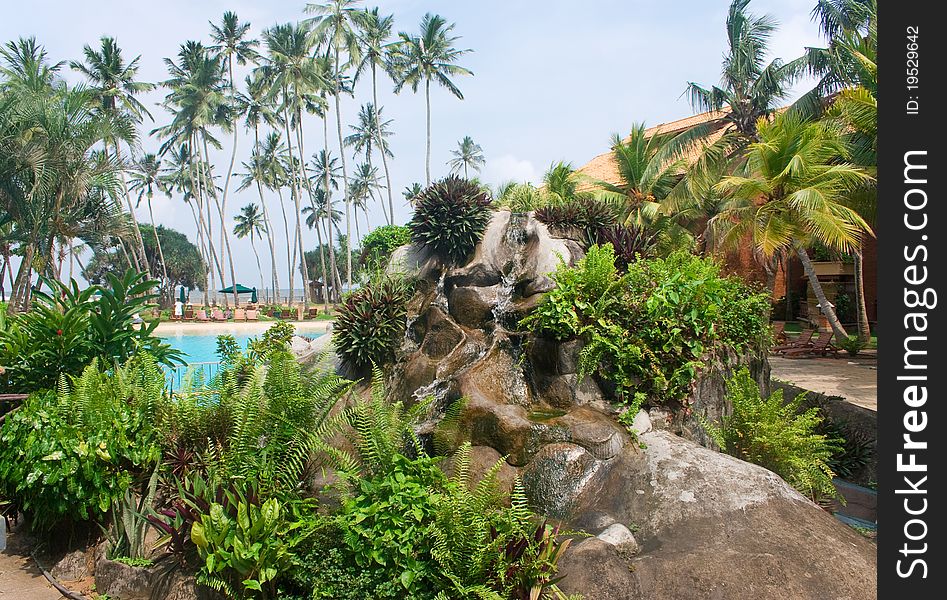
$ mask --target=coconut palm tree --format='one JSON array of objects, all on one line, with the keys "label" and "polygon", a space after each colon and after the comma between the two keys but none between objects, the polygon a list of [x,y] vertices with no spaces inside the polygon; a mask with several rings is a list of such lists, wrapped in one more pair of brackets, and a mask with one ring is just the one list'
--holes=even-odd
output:
[{"label": "coconut palm tree", "polygon": [[708,88],[689,81],[685,91],[694,109],[700,111],[721,111],[723,120],[729,125],[732,135],[719,142],[720,146],[729,144],[732,148],[731,154],[757,140],[757,124],[760,117],[770,115],[781,100],[786,98],[792,85],[804,68],[804,61],[798,60],[786,63],[777,58],[767,63],[766,58],[770,51],[769,41],[776,28],[776,22],[769,16],[755,16],[747,12],[748,0],[732,0],[726,23],[729,50],[723,60],[722,78],[719,84]]},{"label": "coconut palm tree", "polygon": [[392,71],[395,75],[395,93],[399,92],[406,85],[410,86],[413,92],[417,92],[419,86],[423,83],[425,90],[426,116],[426,185],[430,185],[431,131],[430,87],[433,82],[445,87],[451,94],[462,100],[463,94],[450,77],[464,75],[474,75],[471,71],[456,64],[457,60],[472,50],[466,49],[457,49],[453,45],[460,37],[450,35],[456,25],[447,23],[443,17],[428,13],[422,18],[419,35],[410,35],[404,32],[399,33],[400,42],[393,50],[391,54]]},{"label": "coconut palm tree", "polygon": [[140,205],[142,199],[146,198],[150,221],[155,239],[155,243],[162,269],[163,282],[168,280],[167,271],[163,252],[157,232],[152,203],[153,197],[156,190],[170,197],[161,177],[162,164],[161,159],[152,153],[146,153],[134,166],[129,187],[129,192],[138,192],[136,207]]},{"label": "coconut palm tree", "polygon": [[[236,106],[238,102],[234,76],[234,62],[240,65],[255,62],[258,57],[256,50],[257,41],[248,38],[250,22],[241,23],[236,13],[228,11],[223,14],[220,26],[211,22],[211,38],[215,43],[207,49],[217,53],[228,75],[229,100],[231,105]],[[231,156],[226,176],[220,205],[222,214],[221,231],[221,245],[225,247],[230,264],[232,280],[235,281],[232,253],[223,219],[226,212],[226,205],[237,152],[239,128],[230,123],[229,127],[233,135]],[[239,303],[235,284],[233,290],[234,304]]]},{"label": "coconut palm tree", "polygon": [[[124,113],[134,123],[140,123],[145,115],[152,120],[151,115],[135,95],[155,89],[154,84],[136,80],[139,68],[140,55],[126,63],[121,50],[114,37],[102,36],[99,50],[85,44],[83,51],[85,62],[71,61],[69,67],[81,73],[88,79],[95,94],[99,109],[111,118],[117,118],[120,113]],[[126,193],[125,197],[142,260],[141,269],[148,274],[149,268],[145,257],[144,244],[131,201],[130,195]],[[112,144],[117,160],[122,161],[120,148],[116,140],[107,140],[105,145]],[[121,180],[124,186],[124,175]]]},{"label": "coconut palm tree", "polygon": [[255,245],[255,238],[266,233],[266,225],[261,209],[255,204],[251,203],[243,207],[239,213],[235,216],[235,224],[233,232],[239,240],[249,236],[250,241],[257,263],[262,288],[266,287],[259,255]]},{"label": "coconut palm tree", "polygon": [[810,122],[791,112],[777,116],[769,121],[761,118],[757,126],[760,141],[747,147],[746,166],[741,174],[725,177],[715,187],[730,200],[710,225],[720,231],[718,238],[722,244],[734,247],[752,238],[755,249],[768,259],[783,250],[791,250],[798,256],[821,309],[835,334],[843,340],[848,337],[819,281],[806,248],[816,240],[831,249],[842,252],[851,251],[859,242],[860,236],[872,230],[856,211],[845,205],[845,200],[850,191],[870,181],[871,177],[858,167],[844,161],[848,154],[841,128],[828,121]]},{"label": "coconut palm tree", "polygon": [[458,144],[457,149],[451,151],[454,158],[447,162],[451,169],[451,173],[455,174],[463,170],[465,179],[469,179],[468,167],[472,167],[478,174],[485,162],[482,149],[480,145],[475,143],[470,136],[465,136]]},{"label": "coconut palm tree", "polygon": [[[334,100],[339,148],[342,168],[343,193],[346,215],[346,285],[351,289],[352,281],[351,224],[351,201],[349,197],[347,168],[342,130],[341,97],[343,93],[353,93],[346,80],[345,72],[351,67],[358,64],[360,59],[360,48],[355,30],[357,17],[361,0],[332,0],[325,4],[307,4],[305,12],[318,15],[307,21],[312,27],[313,35],[326,45],[326,56],[334,67],[331,80],[331,90]],[[346,56],[346,62],[342,62],[343,51]]]},{"label": "coconut palm tree", "polygon": [[382,108],[378,103],[377,88],[377,72],[379,67],[390,76],[390,53],[397,44],[388,42],[392,35],[393,27],[393,16],[380,16],[378,7],[376,7],[369,10],[360,11],[356,17],[358,28],[358,41],[361,52],[361,59],[356,67],[353,79],[355,83],[366,70],[371,72],[373,102],[369,105],[375,109],[374,122],[381,125],[375,130],[377,136],[376,143],[378,148],[384,148],[381,154],[387,187],[389,224],[393,224],[394,217],[391,179],[387,159],[393,156],[387,148],[385,126],[392,121],[385,122],[381,116]]},{"label": "coconut palm tree", "polygon": [[[352,188],[353,202],[357,209],[361,209],[365,218],[367,231],[371,230],[368,214],[367,207],[368,200],[375,201],[374,191],[380,189],[381,183],[377,168],[368,162],[364,162],[356,165],[350,186]],[[356,214],[356,227],[358,239],[362,240],[357,225],[357,212]]]},{"label": "coconut palm tree", "polygon": [[[349,126],[354,132],[345,138],[345,144],[352,147],[356,153],[364,153],[366,162],[361,165],[356,169],[372,168],[372,154],[375,149],[383,156],[394,157],[388,147],[387,138],[392,135],[388,127],[392,121],[381,121],[381,110],[376,111],[371,103],[362,106],[359,112],[357,125]],[[380,203],[387,224],[393,224],[393,213],[385,209],[384,201]],[[378,189],[377,181],[371,189]],[[357,172],[352,181],[359,179]]]},{"label": "coconut palm tree", "polygon": [[420,195],[424,190],[420,183],[416,183],[416,182],[407,187],[401,192],[406,201],[413,205],[415,201]]},{"label": "coconut palm tree", "polygon": [[[327,126],[324,120],[324,149],[312,157],[312,180],[316,182],[317,187],[321,187],[323,193],[320,197],[314,194],[313,201],[313,208],[318,210],[325,218],[333,212],[333,203],[332,198],[333,190],[338,190],[341,177],[340,170],[336,158],[332,157],[328,149],[328,139]],[[332,228],[327,223],[326,228],[329,250],[329,265],[334,281],[332,286],[336,291],[341,289],[341,278],[337,271]],[[325,205],[321,208],[315,204],[320,200]],[[317,232],[322,231],[317,228]]]}]

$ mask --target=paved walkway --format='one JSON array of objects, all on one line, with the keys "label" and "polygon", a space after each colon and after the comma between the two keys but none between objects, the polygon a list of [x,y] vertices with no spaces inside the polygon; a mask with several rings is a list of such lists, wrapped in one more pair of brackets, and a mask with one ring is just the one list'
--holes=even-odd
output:
[{"label": "paved walkway", "polygon": [[17,527],[7,535],[7,549],[0,553],[0,600],[59,600],[64,597],[49,584],[29,556],[30,540],[25,531],[26,525],[22,519]]},{"label": "paved walkway", "polygon": [[850,357],[841,353],[839,358],[804,358],[790,359],[771,354],[770,361],[773,378],[789,382],[799,387],[832,396],[841,396],[851,403],[877,412],[877,382],[876,357],[870,356]]}]

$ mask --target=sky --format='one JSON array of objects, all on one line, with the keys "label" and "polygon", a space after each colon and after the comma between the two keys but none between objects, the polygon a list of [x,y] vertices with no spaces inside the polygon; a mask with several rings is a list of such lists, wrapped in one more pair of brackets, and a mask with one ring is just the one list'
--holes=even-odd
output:
[{"label": "sky", "polygon": [[[395,31],[416,32],[424,13],[438,13],[455,26],[456,46],[472,50],[458,61],[475,75],[454,79],[465,99],[459,100],[442,88],[432,88],[432,178],[443,176],[459,140],[468,135],[483,148],[486,164],[478,177],[492,186],[509,180],[538,182],[549,165],[561,159],[578,167],[607,149],[614,133],[627,134],[636,121],[654,125],[694,114],[682,92],[690,80],[707,86],[717,82],[726,45],[725,21],[729,0],[597,0],[583,3],[560,0],[377,0],[361,4],[394,15]],[[115,36],[127,60],[140,55],[139,79],[157,83],[167,78],[163,57],[174,57],[184,40],[199,40],[209,44],[210,21],[217,22],[228,9],[252,24],[252,37],[274,24],[304,19],[305,2],[294,0],[165,0],[158,2],[44,0],[40,2],[1,0],[0,42],[34,35],[54,61],[81,59],[83,45],[97,46],[101,35]],[[397,222],[406,223],[411,211],[400,192],[414,182],[424,182],[425,118],[423,87],[416,95],[407,88],[394,95],[390,79],[379,76],[379,102],[395,133],[389,141],[395,159],[389,161]],[[799,56],[805,47],[823,45],[809,14],[815,0],[752,0],[749,11],[773,16],[780,25],[771,42],[773,56],[788,60]],[[180,198],[154,197],[155,221],[196,238],[192,215]],[[142,151],[155,152],[160,143],[147,132],[170,121],[170,116],[158,105],[168,90],[160,89],[139,97],[156,119],[142,124]],[[248,240],[231,240],[238,282],[262,286]],[[372,99],[368,77],[341,106],[344,136],[362,104]],[[304,123],[307,154],[323,147],[322,121],[310,116]],[[233,214],[250,202],[259,202],[255,188],[228,197],[228,229],[233,230]],[[217,175],[226,172],[233,138],[223,135],[224,149],[211,153]],[[249,154],[253,138],[239,130],[236,171]],[[339,155],[334,113],[329,123],[331,153]],[[368,215],[372,228],[383,223],[382,211],[376,207]],[[265,244],[259,244],[266,282],[270,281]],[[276,226],[277,249],[285,248],[283,226]],[[65,68],[62,75],[72,82],[81,82],[82,76]],[[307,248],[317,245],[315,231],[304,232]],[[279,210],[277,198],[266,196],[271,216]],[[348,151],[346,164],[350,175],[357,159]],[[148,222],[144,202],[136,212],[139,219]],[[804,81],[793,91],[793,97],[809,89]],[[279,254],[276,264],[286,265],[285,254]],[[360,220],[360,234],[365,235],[366,223]],[[285,265],[279,276],[286,286]]]}]

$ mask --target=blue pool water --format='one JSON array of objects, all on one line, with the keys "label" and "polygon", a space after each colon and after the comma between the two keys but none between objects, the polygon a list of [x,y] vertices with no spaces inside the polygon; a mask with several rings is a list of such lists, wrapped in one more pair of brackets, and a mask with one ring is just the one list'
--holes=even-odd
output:
[{"label": "blue pool water", "polygon": [[[218,362],[219,358],[216,352],[216,343],[218,335],[228,334],[233,335],[241,349],[246,349],[248,341],[261,336],[263,332],[250,334],[222,328],[213,334],[191,334],[184,332],[160,335],[171,346],[180,350],[186,354],[185,360],[190,364],[197,363]],[[299,334],[311,338],[319,337],[323,333],[301,330]]]}]

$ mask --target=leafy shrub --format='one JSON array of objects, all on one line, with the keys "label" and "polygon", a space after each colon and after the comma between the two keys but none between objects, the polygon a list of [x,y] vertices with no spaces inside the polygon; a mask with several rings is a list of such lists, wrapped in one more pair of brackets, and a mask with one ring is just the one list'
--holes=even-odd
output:
[{"label": "leafy shrub", "polygon": [[82,291],[74,280],[68,286],[56,281],[44,281],[52,292],[34,291],[32,308],[26,313],[0,318],[0,366],[4,367],[0,379],[0,391],[22,393],[54,388],[62,375],[79,375],[92,360],[97,358],[103,366],[110,366],[114,361],[125,362],[137,352],[148,352],[160,363],[168,365],[181,363],[180,354],[153,334],[157,321],[138,327],[134,325],[134,315],[145,312],[150,303],[158,298],[153,292],[157,282],[146,280],[144,274],[128,271],[120,278],[109,272],[107,286],[92,286]]},{"label": "leafy shrub", "polygon": [[839,451],[838,441],[816,432],[822,421],[817,407],[800,412],[800,406],[805,396],[805,392],[789,403],[783,401],[782,390],[777,390],[766,399],[762,398],[757,384],[744,366],[727,383],[728,399],[733,404],[733,413],[717,425],[702,421],[704,427],[710,437],[727,453],[775,472],[801,492],[815,500],[825,497],[839,497],[832,481],[834,474],[829,465],[834,453]]},{"label": "leafy shrub", "polygon": [[408,226],[392,225],[384,225],[373,230],[361,241],[361,253],[359,261],[363,268],[370,272],[382,269],[387,265],[393,252],[399,247],[411,242],[411,230]]},{"label": "leafy shrub", "polygon": [[858,338],[858,336],[853,335],[838,341],[838,345],[843,349],[851,356],[857,356],[860,351],[865,348],[867,344]]},{"label": "leafy shrub", "polygon": [[863,431],[847,427],[825,418],[815,430],[829,439],[837,441],[837,449],[828,463],[832,471],[840,477],[848,479],[858,476],[871,462],[876,452],[876,441],[868,434]]},{"label": "leafy shrub", "polygon": [[581,356],[580,366],[584,373],[595,373],[614,384],[619,399],[628,403],[638,391],[645,393],[652,402],[676,402],[684,399],[697,372],[716,349],[724,347],[740,350],[766,347],[768,296],[750,288],[738,278],[720,276],[718,264],[680,251],[665,259],[648,259],[630,264],[627,273],[621,275],[615,265],[615,254],[611,244],[590,247],[587,255],[572,268],[562,265],[553,276],[557,284],[536,310],[521,321],[521,326],[532,329],[539,334],[562,340],[579,337],[587,342]]},{"label": "leafy shrub", "polygon": [[416,200],[414,215],[409,225],[414,243],[429,247],[438,255],[453,262],[462,262],[469,256],[481,238],[491,216],[489,195],[479,184],[451,175],[427,187]]},{"label": "leafy shrub", "polygon": [[506,209],[516,213],[523,213],[541,209],[553,203],[553,199],[543,189],[537,188],[528,182],[524,184],[513,184],[504,190],[502,196],[495,202],[496,208]]},{"label": "leafy shrub", "polygon": [[602,244],[610,244],[614,248],[616,267],[624,271],[628,265],[638,260],[652,256],[658,241],[658,233],[636,225],[617,225],[603,228],[598,231],[598,238]]},{"label": "leafy shrub", "polygon": [[345,298],[338,311],[333,332],[334,347],[342,360],[357,372],[363,372],[375,365],[384,366],[392,361],[399,341],[404,334],[406,324],[407,302],[410,298],[412,287],[408,280],[395,276],[387,276],[368,283]]},{"label": "leafy shrub", "polygon": [[101,373],[95,360],[75,380],[64,379],[58,392],[39,393],[30,397],[19,410],[7,417],[0,432],[0,493],[7,498],[15,499],[20,507],[31,514],[33,527],[48,529],[61,522],[102,521],[112,506],[122,501],[134,477],[152,469],[160,457],[154,420],[163,400],[164,374],[149,355],[139,355],[123,367],[117,367],[108,373]]},{"label": "leafy shrub", "polygon": [[537,209],[535,213],[536,218],[547,225],[555,233],[561,235],[571,235],[577,232],[581,235],[585,243],[589,245],[597,243],[599,232],[616,224],[617,215],[615,209],[607,203],[591,198],[578,198],[559,204],[551,204]]}]

